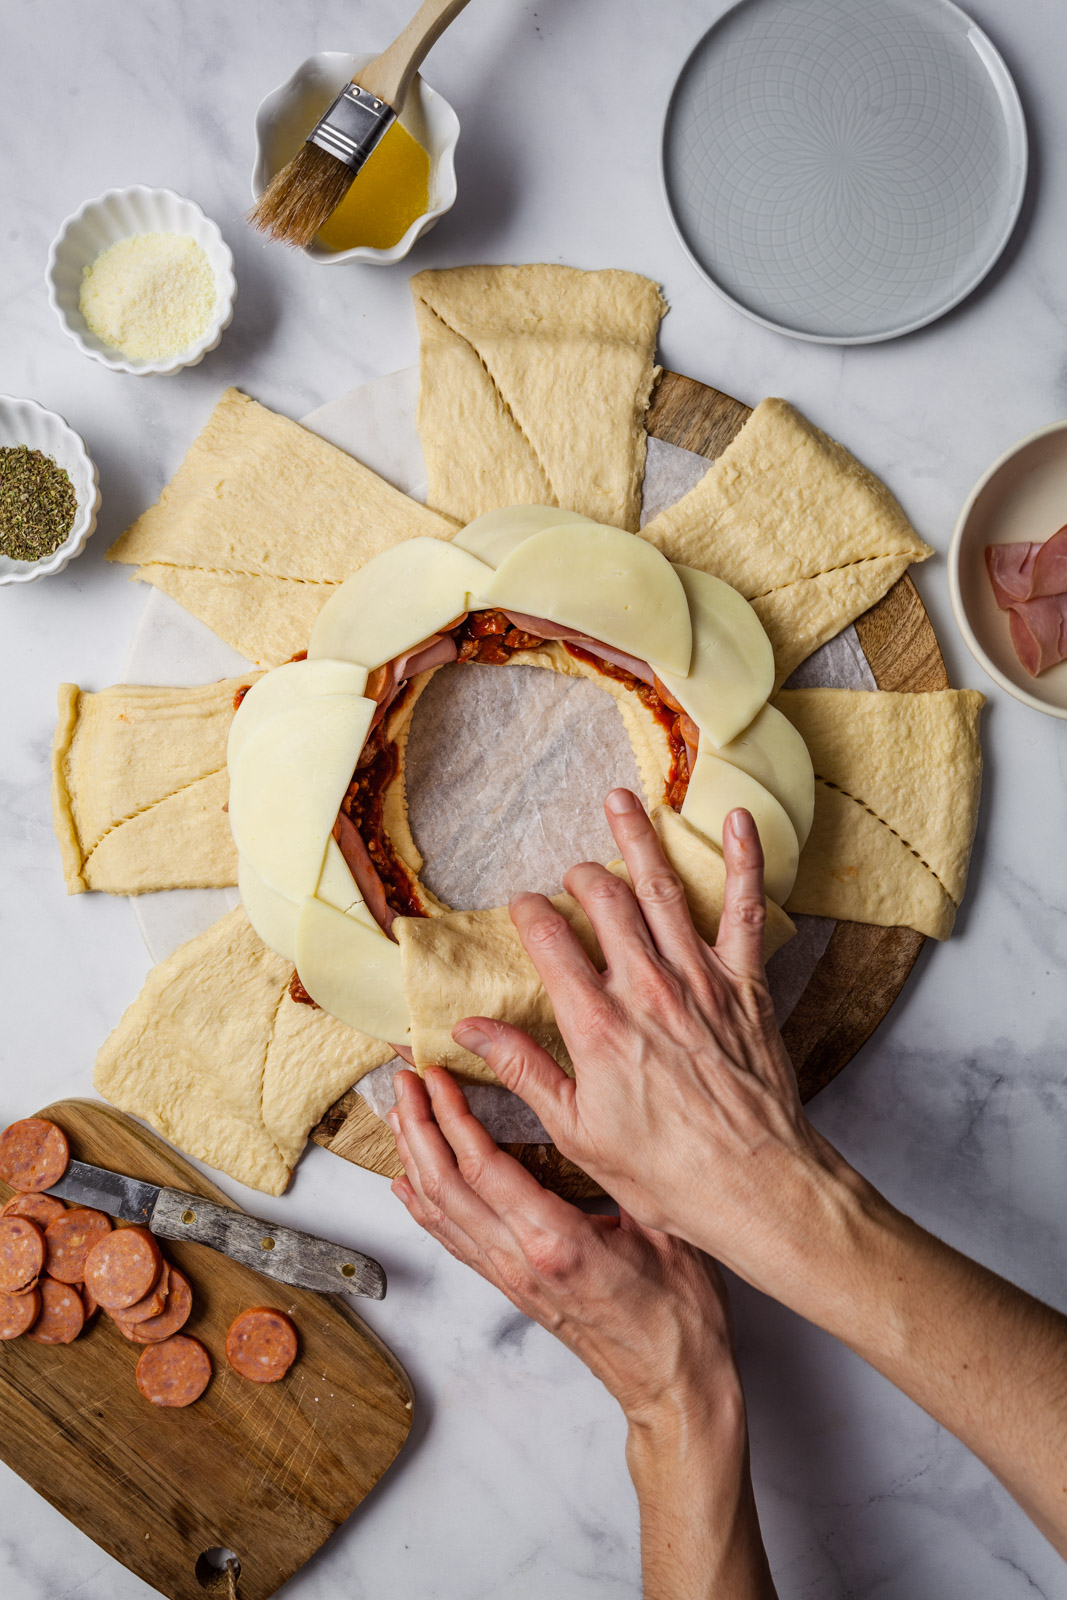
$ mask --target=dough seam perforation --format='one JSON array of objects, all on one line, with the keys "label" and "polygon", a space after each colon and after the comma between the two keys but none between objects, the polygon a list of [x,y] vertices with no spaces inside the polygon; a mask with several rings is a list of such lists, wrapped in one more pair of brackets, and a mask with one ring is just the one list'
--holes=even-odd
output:
[{"label": "dough seam perforation", "polygon": [[280,1012],[289,991],[288,981],[281,989],[271,1020],[260,1077],[259,1117],[260,1123],[271,1142],[276,1154],[287,1170],[291,1171],[291,1164],[277,1143],[266,1123],[264,1109],[266,1076]]},{"label": "dough seam perforation", "polygon": [[852,567],[878,561],[896,558],[903,558],[907,561],[904,552],[891,551],[871,556],[857,558],[852,561],[843,563],[837,566],[822,568],[817,572],[799,577],[777,585],[756,595],[745,595],[746,600],[751,604],[804,582],[815,582],[820,578],[835,573],[845,571]]},{"label": "dough seam perforation", "polygon": [[163,561],[154,557],[140,564],[138,573],[152,567],[162,567],[169,570],[201,573],[214,576],[239,577],[318,587],[339,587],[343,580],[320,580],[263,572],[254,572],[242,569],[233,569],[202,566],[184,563]]},{"label": "dough seam perforation", "polygon": [[859,806],[898,839],[915,859],[928,871],[955,909],[960,905],[949,891],[936,871],[910,842],[863,800],[847,791],[840,785],[815,773],[815,781],[839,793]]},{"label": "dough seam perforation", "polygon": [[545,481],[555,506],[560,508],[561,502],[550,475],[538,452],[516,415],[481,353],[470,339],[447,321],[436,308],[420,296],[420,302],[442,326],[468,346],[481,366],[498,399],[504,413],[522,438]]},{"label": "dough seam perforation", "polygon": [[92,856],[107,837],[127,823],[132,821],[201,783],[205,782],[226,770],[225,762],[222,766],[199,776],[117,820],[108,826],[83,856],[82,872],[87,865]]}]

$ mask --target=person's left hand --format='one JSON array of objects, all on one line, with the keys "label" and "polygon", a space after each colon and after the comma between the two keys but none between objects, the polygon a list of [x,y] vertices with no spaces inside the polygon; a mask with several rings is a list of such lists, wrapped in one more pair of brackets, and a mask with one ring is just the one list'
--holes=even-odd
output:
[{"label": "person's left hand", "polygon": [[716,1264],[689,1244],[641,1225],[624,1213],[617,1218],[587,1214],[544,1189],[520,1163],[500,1149],[470,1110],[461,1089],[447,1070],[429,1068],[423,1081],[407,1070],[396,1075],[397,1109],[389,1117],[407,1175],[392,1186],[414,1219],[452,1253],[500,1289],[521,1311],[559,1337],[602,1380],[634,1424],[664,1411],[705,1414],[718,1397],[724,1404],[739,1397],[725,1289]]}]

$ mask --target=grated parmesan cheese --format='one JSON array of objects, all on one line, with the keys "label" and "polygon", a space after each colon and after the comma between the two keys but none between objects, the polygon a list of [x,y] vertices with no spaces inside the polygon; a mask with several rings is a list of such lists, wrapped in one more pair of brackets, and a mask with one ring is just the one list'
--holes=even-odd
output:
[{"label": "grated parmesan cheese", "polygon": [[202,247],[191,236],[166,233],[148,233],[124,238],[102,252],[84,271],[78,305],[91,331],[108,346],[133,359],[156,360],[180,353],[201,339],[211,326],[216,300],[216,284],[213,270]]}]

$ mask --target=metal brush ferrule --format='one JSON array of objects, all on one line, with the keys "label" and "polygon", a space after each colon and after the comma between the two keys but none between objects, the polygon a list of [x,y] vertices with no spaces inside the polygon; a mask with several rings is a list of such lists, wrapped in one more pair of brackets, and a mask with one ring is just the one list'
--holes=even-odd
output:
[{"label": "metal brush ferrule", "polygon": [[396,117],[393,108],[355,83],[349,83],[331,105],[307,138],[306,142],[317,146],[345,164],[354,172],[359,171]]}]

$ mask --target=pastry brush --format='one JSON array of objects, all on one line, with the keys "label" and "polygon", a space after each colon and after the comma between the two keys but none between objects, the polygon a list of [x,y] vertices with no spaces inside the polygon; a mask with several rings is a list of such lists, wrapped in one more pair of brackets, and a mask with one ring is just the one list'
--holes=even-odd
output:
[{"label": "pastry brush", "polygon": [[249,214],[250,223],[273,238],[305,249],[344,197],[353,180],[402,109],[413,78],[429,50],[469,0],[424,0],[417,13],[385,51],[360,71],[359,80],[348,83],[309,134],[297,155],[276,174]]}]

